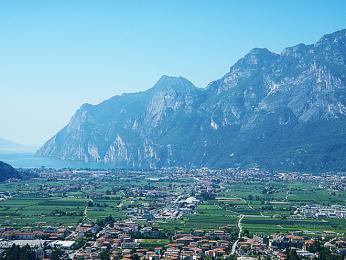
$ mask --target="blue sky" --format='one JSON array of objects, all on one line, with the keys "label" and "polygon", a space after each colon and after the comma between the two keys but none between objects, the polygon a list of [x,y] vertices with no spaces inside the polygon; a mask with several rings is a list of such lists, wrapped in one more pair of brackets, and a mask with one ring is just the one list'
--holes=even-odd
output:
[{"label": "blue sky", "polygon": [[54,134],[67,123],[74,112],[80,105],[87,102],[95,104],[116,94],[144,90],[151,87],[162,74],[184,76],[200,87],[206,86],[209,82],[218,78],[228,71],[230,66],[254,47],[265,47],[272,51],[280,53],[283,48],[301,43],[314,43],[324,34],[346,28],[346,1],[339,0],[327,1],[307,0],[271,1],[241,0],[237,1],[207,0],[142,1],[136,0],[113,1],[63,0],[37,1],[1,0],[0,5],[0,80],[1,99],[0,106],[1,119],[0,136],[25,144],[41,144]]}]

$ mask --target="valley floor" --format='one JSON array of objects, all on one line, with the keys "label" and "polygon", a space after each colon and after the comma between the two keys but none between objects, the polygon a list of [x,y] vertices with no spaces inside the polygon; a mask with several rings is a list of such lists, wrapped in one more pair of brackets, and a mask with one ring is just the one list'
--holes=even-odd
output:
[{"label": "valley floor", "polygon": [[26,180],[13,180],[0,184],[0,231],[2,255],[10,255],[9,248],[13,243],[21,245],[25,242],[43,258],[56,253],[61,254],[61,258],[73,258],[96,259],[102,256],[109,258],[177,259],[209,257],[220,258],[231,258],[243,256],[277,258],[289,254],[294,254],[298,257],[316,257],[324,253],[340,258],[346,250],[346,240],[344,236],[346,229],[346,188],[345,175],[341,174],[314,175],[297,173],[273,173],[255,169],[201,170],[168,169],[148,172],[138,171],[92,170],[58,170],[36,169],[37,178]]}]

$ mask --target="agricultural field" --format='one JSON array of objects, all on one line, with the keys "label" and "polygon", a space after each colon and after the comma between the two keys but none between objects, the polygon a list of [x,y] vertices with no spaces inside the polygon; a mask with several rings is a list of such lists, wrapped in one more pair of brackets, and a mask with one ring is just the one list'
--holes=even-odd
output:
[{"label": "agricultural field", "polygon": [[0,202],[0,222],[4,225],[9,224],[17,226],[40,225],[48,224],[51,225],[76,225],[83,217],[86,200],[73,198],[74,197],[60,198],[45,198],[24,196],[26,197],[18,197],[10,198]]},{"label": "agricultural field", "polygon": [[307,219],[303,220],[287,219],[278,218],[278,219],[268,217],[256,216],[245,216],[242,222],[243,229],[247,230],[251,233],[260,233],[264,234],[281,233],[286,233],[290,231],[294,231],[301,230],[307,234],[316,235],[320,235],[324,232],[333,233],[346,233],[346,221],[342,221],[335,219]]},{"label": "agricultural field", "polygon": [[153,248],[159,247],[163,247],[169,244],[170,240],[168,239],[139,239],[136,241],[140,243],[142,248],[155,249]]},{"label": "agricultural field", "polygon": [[219,229],[224,227],[235,228],[238,219],[238,215],[230,210],[224,209],[218,205],[206,203],[197,206],[196,212],[192,214],[188,214],[181,219],[175,220],[171,220],[158,222],[158,226],[163,229],[172,231],[177,230],[189,231],[198,229],[207,231],[210,230]]},{"label": "agricultural field", "polygon": [[[58,171],[51,174],[45,174],[35,179],[18,181],[0,184],[0,226],[5,227],[11,226],[18,228],[30,226],[74,226],[82,222],[96,222],[111,216],[114,220],[137,219],[142,225],[147,222],[138,216],[143,213],[143,209],[150,213],[152,219],[165,209],[179,209],[179,202],[175,204],[177,200],[191,196],[196,196],[200,203],[189,213],[180,213],[178,217],[158,218],[153,222],[153,226],[167,232],[172,233],[179,231],[227,229],[237,234],[239,219],[243,230],[254,234],[259,233],[271,234],[277,232],[286,233],[290,231],[301,230],[314,234],[321,234],[326,231],[330,233],[339,233],[346,232],[346,219],[329,218],[323,219],[305,219],[296,215],[297,208],[307,204],[334,205],[332,204],[345,205],[346,197],[346,190],[335,190],[324,188],[317,182],[311,183],[300,180],[289,181],[273,179],[269,176],[267,180],[252,179],[235,181],[237,176],[231,177],[227,175],[206,178],[204,175],[169,172],[165,173],[151,172],[137,172],[107,173],[95,171]],[[212,192],[207,197],[202,194],[206,184]],[[153,241],[148,241],[148,245],[155,245]]]},{"label": "agricultural field", "polygon": [[3,196],[0,200],[0,226],[12,226],[18,228],[29,226],[45,226],[49,225],[56,226],[74,226],[83,221],[88,221],[97,222],[97,220],[111,216],[116,220],[126,219],[127,215],[127,209],[132,208],[155,204],[155,198],[148,196],[137,196],[126,192],[132,189],[137,190],[143,189],[147,190],[164,189],[168,189],[178,194],[185,190],[191,183],[191,178],[184,178],[174,181],[170,179],[157,179],[155,173],[148,173],[144,176],[136,173],[129,176],[123,174],[115,175],[108,175],[103,173],[84,171],[80,173],[62,172],[58,172],[55,174],[48,174],[38,178],[7,183],[0,183],[0,192]]}]

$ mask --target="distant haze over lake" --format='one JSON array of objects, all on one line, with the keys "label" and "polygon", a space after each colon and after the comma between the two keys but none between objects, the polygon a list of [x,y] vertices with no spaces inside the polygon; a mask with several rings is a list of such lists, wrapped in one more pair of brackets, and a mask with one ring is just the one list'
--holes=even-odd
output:
[{"label": "distant haze over lake", "polygon": [[83,162],[79,161],[63,160],[35,155],[34,153],[27,153],[5,152],[0,152],[0,161],[7,163],[16,168],[38,168],[42,167],[59,169],[66,168],[71,168],[75,169],[84,168],[103,169],[112,168],[111,166],[103,165],[105,164]]}]

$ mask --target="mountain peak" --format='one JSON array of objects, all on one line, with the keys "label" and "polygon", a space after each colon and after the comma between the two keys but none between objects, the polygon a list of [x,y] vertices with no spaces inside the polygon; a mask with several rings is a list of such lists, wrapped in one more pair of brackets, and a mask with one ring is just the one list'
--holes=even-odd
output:
[{"label": "mountain peak", "polygon": [[289,56],[295,54],[296,57],[301,57],[301,55],[305,53],[309,47],[309,46],[302,43],[299,44],[291,47],[289,47],[285,48],[281,53],[282,56]]},{"label": "mountain peak", "polygon": [[344,29],[328,34],[327,34],[321,37],[319,41],[315,43],[314,47],[327,46],[335,46],[335,47],[344,49],[346,44],[346,29]]},{"label": "mountain peak", "polygon": [[274,53],[270,51],[266,48],[255,48],[251,49],[247,55],[269,55],[274,54]]},{"label": "mountain peak", "polygon": [[266,64],[271,63],[279,57],[279,55],[270,51],[266,48],[253,48],[241,59],[233,66],[231,68],[235,66],[235,67],[242,66],[240,67],[247,66],[254,67],[266,65]]},{"label": "mountain peak", "polygon": [[82,104],[83,105],[79,108],[82,110],[87,110],[93,107],[93,105],[89,103],[86,103]]},{"label": "mountain peak", "polygon": [[177,91],[187,91],[197,88],[193,85],[194,84],[185,78],[180,76],[179,77],[173,76],[164,75],[160,77],[160,78],[155,84],[152,88],[152,89],[156,90],[160,90],[160,91],[173,89]]}]

